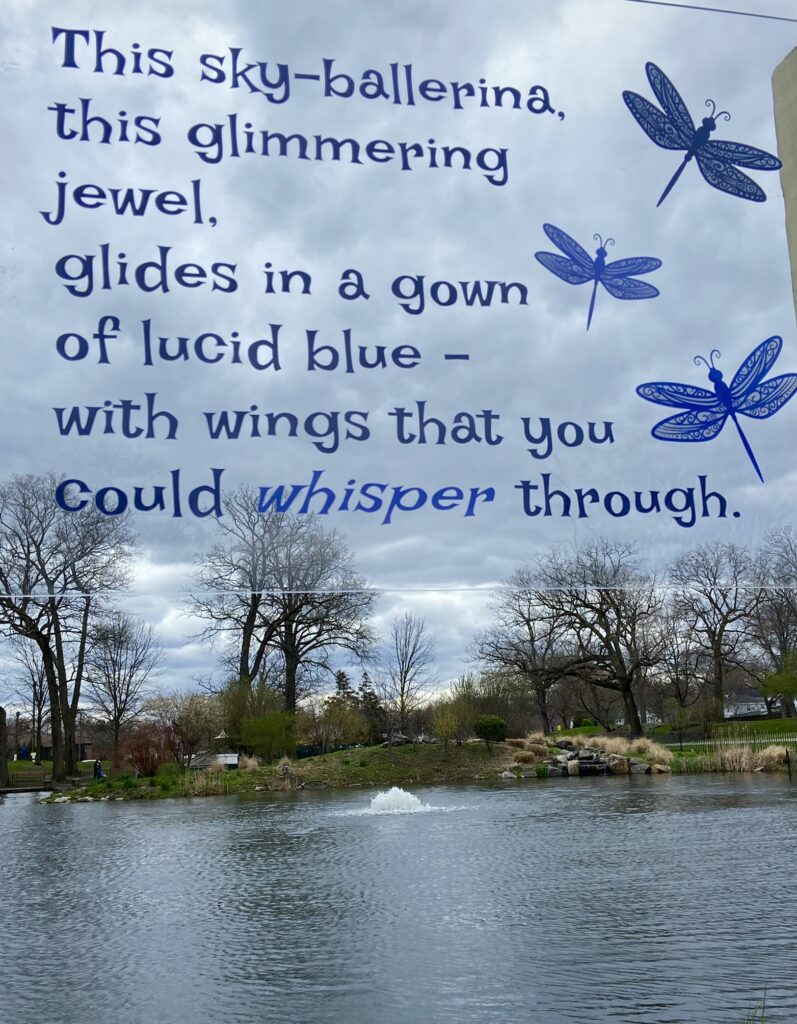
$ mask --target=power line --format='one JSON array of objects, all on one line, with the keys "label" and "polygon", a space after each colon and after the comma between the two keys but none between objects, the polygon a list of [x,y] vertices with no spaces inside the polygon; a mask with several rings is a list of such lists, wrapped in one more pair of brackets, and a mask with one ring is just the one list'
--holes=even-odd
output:
[{"label": "power line", "polygon": [[625,2],[640,3],[655,6],[660,6],[694,10],[698,11],[742,16],[793,23],[797,24],[797,18],[746,11],[742,11],[690,4],[673,2],[669,0],[625,0]]},{"label": "power line", "polygon": [[[69,590],[53,595],[45,593],[0,593],[0,600],[35,600],[39,601],[101,597],[150,597],[186,600],[197,597],[242,596],[322,596],[349,595],[478,593],[487,594],[511,590],[513,585],[504,583],[485,583],[476,585],[450,586],[400,587],[375,586],[354,588],[309,588],[287,589],[280,588],[204,590],[170,591],[102,590],[87,593]],[[542,583],[530,583],[531,589],[549,593],[565,593],[587,589],[621,593],[653,589],[661,592],[693,590],[702,592],[704,588],[678,584],[653,581],[619,586],[604,585],[597,581],[582,581],[570,586],[547,586]],[[726,590],[797,591],[797,587],[787,582],[766,584],[753,581],[729,581],[716,581],[709,589],[713,591]]]}]

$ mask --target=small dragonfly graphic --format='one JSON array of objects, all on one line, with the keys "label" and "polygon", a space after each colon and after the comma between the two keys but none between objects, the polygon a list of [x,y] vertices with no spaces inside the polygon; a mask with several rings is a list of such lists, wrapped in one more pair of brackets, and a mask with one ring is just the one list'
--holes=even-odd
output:
[{"label": "small dragonfly graphic", "polygon": [[739,414],[756,419],[766,419],[775,414],[797,392],[797,374],[791,373],[763,380],[780,354],[783,339],[774,335],[758,345],[740,366],[729,386],[724,382],[722,372],[714,366],[714,359],[722,354],[716,348],[710,352],[710,363],[702,355],[694,358],[696,366],[703,362],[709,370],[708,377],[714,387],[714,391],[688,384],[657,382],[642,384],[635,389],[641,397],[654,403],[686,410],[659,422],[652,428],[651,435],[661,440],[681,442],[700,442],[710,440],[719,434],[729,417],[736,427],[745,450],[759,478],[763,483],[763,477],[755,456],[737,418]]},{"label": "small dragonfly graphic", "polygon": [[700,128],[696,128],[686,105],[670,80],[655,64],[649,62],[646,66],[647,76],[653,91],[661,106],[661,110],[640,95],[631,91],[623,91],[623,98],[631,113],[648,136],[660,147],[673,150],[687,150],[683,160],[664,190],[657,204],[661,205],[693,156],[705,180],[714,187],[737,197],[763,203],[767,194],[750,178],[733,165],[760,170],[778,170],[781,166],[780,160],[767,152],[745,144],[728,141],[710,140],[710,134],[717,129],[717,120],[721,117],[729,121],[731,115],[726,111],[717,112],[714,100],[706,99],[706,106],[712,106],[710,117],[703,118]]},{"label": "small dragonfly graphic", "polygon": [[577,285],[594,281],[586,325],[589,330],[593,315],[598,284],[602,284],[607,291],[617,299],[630,300],[655,298],[661,293],[650,284],[634,279],[631,275],[648,273],[660,268],[661,260],[648,257],[634,257],[606,263],[606,246],[615,244],[614,238],[608,238],[604,241],[598,233],[593,236],[599,245],[594,259],[568,234],[551,224],[545,223],[543,228],[548,237],[564,255],[541,251],[535,253],[535,258],[549,271],[567,283]]}]

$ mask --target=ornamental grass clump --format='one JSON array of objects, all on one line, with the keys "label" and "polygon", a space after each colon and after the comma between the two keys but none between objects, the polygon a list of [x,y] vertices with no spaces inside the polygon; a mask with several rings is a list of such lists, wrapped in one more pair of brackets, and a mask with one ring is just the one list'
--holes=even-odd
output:
[{"label": "ornamental grass clump", "polygon": [[539,759],[538,755],[530,751],[517,751],[514,755],[513,762],[520,764],[535,764]]},{"label": "ornamental grass clump", "polygon": [[755,755],[750,747],[735,745],[734,746],[720,747],[714,752],[714,759],[717,770],[727,772],[752,772],[756,766]]},{"label": "ornamental grass clump", "polygon": [[767,771],[776,770],[787,763],[787,750],[785,746],[776,745],[772,744],[762,749],[755,754],[756,769]]},{"label": "ornamental grass clump", "polygon": [[521,749],[525,749],[526,741],[520,738],[509,738],[504,742],[510,747]]},{"label": "ornamental grass clump", "polygon": [[529,745],[546,745],[546,739],[545,734],[541,731],[538,731],[527,734],[524,741],[528,748]]},{"label": "ornamental grass clump", "polygon": [[658,764],[669,764],[673,758],[673,754],[671,750],[647,738],[643,737],[631,742],[629,746],[629,752],[633,754],[637,754],[649,759]]}]

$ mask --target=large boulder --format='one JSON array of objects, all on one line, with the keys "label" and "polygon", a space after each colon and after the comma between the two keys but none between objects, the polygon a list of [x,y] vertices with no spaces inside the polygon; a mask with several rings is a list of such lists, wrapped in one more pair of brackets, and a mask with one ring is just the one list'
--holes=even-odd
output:
[{"label": "large boulder", "polygon": [[569,776],[576,776],[580,775],[580,765],[578,759],[575,759],[568,762],[567,769]]},{"label": "large boulder", "polygon": [[629,771],[633,774],[649,774],[651,771],[651,767],[649,763],[632,758],[629,758]]},{"label": "large boulder", "polygon": [[561,739],[554,741],[554,746],[562,750],[570,750],[574,749],[574,744],[571,740],[567,739]]},{"label": "large boulder", "polygon": [[656,774],[661,773],[671,773],[671,769],[669,766],[662,764],[655,764],[651,766],[651,772]]},{"label": "large boulder", "polygon": [[629,759],[621,755],[615,754],[609,754],[607,758],[607,763],[611,774],[629,774]]}]

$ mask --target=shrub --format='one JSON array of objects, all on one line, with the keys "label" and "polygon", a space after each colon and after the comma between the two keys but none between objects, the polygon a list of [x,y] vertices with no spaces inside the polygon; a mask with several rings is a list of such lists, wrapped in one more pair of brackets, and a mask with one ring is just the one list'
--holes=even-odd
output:
[{"label": "shrub", "polygon": [[482,715],[477,718],[474,724],[474,733],[480,739],[484,740],[489,748],[491,742],[499,742],[505,739],[507,734],[507,724],[500,716],[494,715]]},{"label": "shrub", "polygon": [[269,761],[295,748],[295,725],[294,716],[286,712],[271,712],[244,721],[241,726],[241,742],[251,752]]}]

